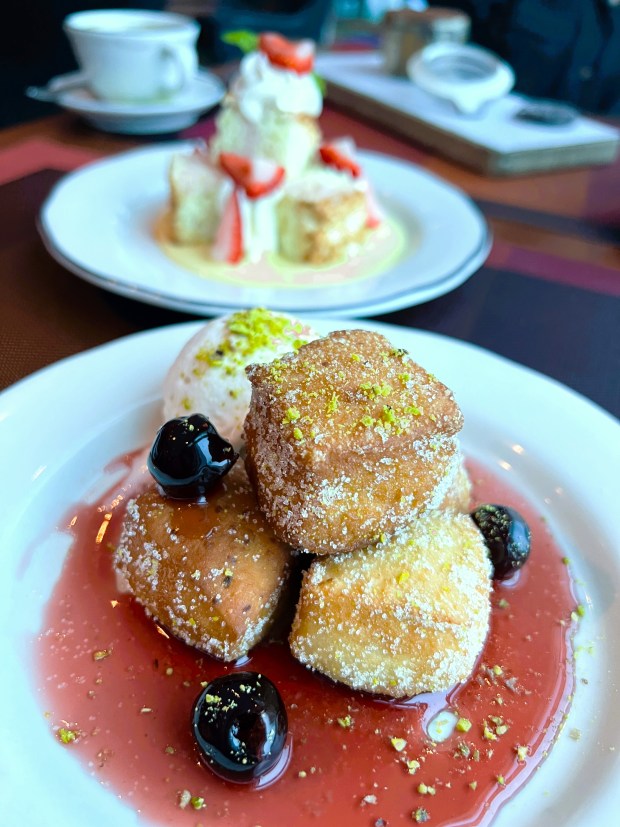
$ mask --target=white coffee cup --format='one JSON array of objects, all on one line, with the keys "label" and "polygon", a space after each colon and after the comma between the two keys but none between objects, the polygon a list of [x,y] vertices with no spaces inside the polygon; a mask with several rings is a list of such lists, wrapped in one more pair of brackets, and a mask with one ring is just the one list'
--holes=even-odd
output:
[{"label": "white coffee cup", "polygon": [[173,13],[135,10],[97,10],[74,13],[65,18],[63,28],[69,39],[88,86],[93,93],[104,100],[119,102],[150,102],[172,98],[188,86],[195,76],[198,66],[196,43],[201,28],[194,19]]}]

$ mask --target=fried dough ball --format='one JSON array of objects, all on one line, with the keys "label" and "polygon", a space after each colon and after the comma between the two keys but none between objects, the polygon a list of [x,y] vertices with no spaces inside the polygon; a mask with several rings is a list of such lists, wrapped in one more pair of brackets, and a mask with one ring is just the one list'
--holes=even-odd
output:
[{"label": "fried dough ball", "polygon": [[291,551],[275,538],[262,516],[242,464],[238,462],[204,504],[166,498],[154,486],[129,503],[121,538],[115,554],[115,568],[126,580],[130,591],[152,617],[185,642],[224,661],[233,661],[242,656],[265,636],[287,584]]},{"label": "fried dough ball", "polygon": [[472,486],[470,478],[465,464],[464,457],[460,454],[457,470],[448,488],[442,501],[439,505],[437,510],[454,512],[468,514],[470,510]]},{"label": "fried dough ball", "polygon": [[315,560],[305,575],[290,639],[291,651],[303,664],[355,689],[398,698],[409,697],[425,692],[447,690],[471,674],[487,634],[490,610],[491,569],[483,539],[468,515],[433,512],[415,522],[415,527],[387,544],[350,554],[342,554]]},{"label": "fried dough ball", "polygon": [[244,429],[247,449],[246,466],[255,487],[260,505],[278,537],[293,546],[321,554],[361,549],[405,526],[426,509],[437,507],[448,489],[459,463],[457,433],[462,426],[462,415],[450,391],[400,349],[395,349],[383,335],[365,330],[351,330],[332,333],[266,365],[251,365],[246,370],[252,386],[252,398]]}]

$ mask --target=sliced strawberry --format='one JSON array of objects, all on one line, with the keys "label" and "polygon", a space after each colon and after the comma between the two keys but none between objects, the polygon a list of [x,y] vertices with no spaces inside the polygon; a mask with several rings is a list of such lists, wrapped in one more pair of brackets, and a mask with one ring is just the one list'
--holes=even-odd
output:
[{"label": "sliced strawberry", "polygon": [[366,202],[367,214],[366,227],[373,229],[380,225],[384,219],[384,214],[377,201],[372,189],[369,184],[366,193]]},{"label": "sliced strawberry", "polygon": [[355,157],[355,144],[349,139],[343,138],[322,144],[319,149],[320,156],[324,163],[337,169],[348,172],[355,178],[360,177],[362,172],[361,167]]},{"label": "sliced strawberry", "polygon": [[269,159],[253,159],[232,153],[222,152],[219,157],[219,161],[222,168],[245,192],[249,199],[256,199],[273,191],[284,179],[285,169]]},{"label": "sliced strawberry", "polygon": [[265,54],[271,64],[299,74],[305,74],[311,72],[314,64],[314,45],[311,40],[291,41],[276,33],[263,33],[259,39],[259,50]]},{"label": "sliced strawberry", "polygon": [[238,263],[243,258],[243,244],[241,214],[240,210],[237,190],[234,189],[225,205],[213,245],[211,251],[211,255],[214,260],[234,264]]}]

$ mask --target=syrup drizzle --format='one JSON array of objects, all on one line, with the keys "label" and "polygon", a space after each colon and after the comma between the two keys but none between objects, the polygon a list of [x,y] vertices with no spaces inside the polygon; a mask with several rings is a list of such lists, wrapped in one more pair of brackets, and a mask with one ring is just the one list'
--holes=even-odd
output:
[{"label": "syrup drizzle", "polygon": [[[490,633],[471,679],[447,693],[421,696],[406,702],[379,700],[334,683],[305,669],[292,658],[284,641],[272,641],[255,648],[243,662],[226,666],[180,643],[147,618],[130,596],[119,591],[111,566],[111,554],[120,532],[127,492],[120,483],[96,505],[79,504],[64,521],[75,538],[45,614],[43,630],[35,642],[37,671],[35,678],[43,710],[49,710],[52,732],[63,726],[80,734],[76,741],[58,748],[70,749],[91,776],[140,813],[146,824],[215,824],[227,827],[334,824],[344,827],[422,823],[425,818],[442,827],[488,825],[499,808],[520,789],[546,755],[567,712],[574,685],[571,618],[576,602],[562,554],[535,509],[485,468],[469,463],[475,502],[501,502],[520,510],[532,528],[532,551],[528,565],[510,580],[494,583]],[[190,733],[189,712],[203,682],[247,666],[268,676],[277,685],[287,707],[292,746],[289,765],[277,782],[252,790],[217,780],[198,762]],[[457,728],[441,743],[432,742],[426,733],[428,722],[445,709],[472,724],[467,732]],[[179,809],[187,790],[200,810],[191,803]],[[136,493],[135,476],[128,489]]]}]

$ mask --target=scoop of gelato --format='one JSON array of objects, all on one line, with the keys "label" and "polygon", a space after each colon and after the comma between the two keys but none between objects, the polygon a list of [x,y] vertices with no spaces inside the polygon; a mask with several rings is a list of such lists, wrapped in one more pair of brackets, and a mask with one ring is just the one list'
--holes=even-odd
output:
[{"label": "scoop of gelato", "polygon": [[163,411],[165,420],[200,412],[208,417],[221,435],[230,441],[237,450],[242,446],[243,424],[250,405],[251,387],[244,368],[249,364],[269,363],[282,354],[294,351],[309,341],[318,338],[318,334],[310,327],[286,314],[276,313],[260,307],[217,318],[209,322],[185,345],[167,374],[163,387],[164,406]]}]

